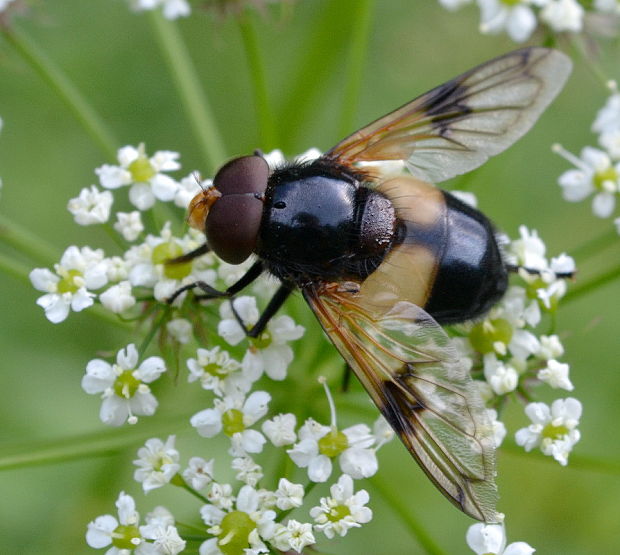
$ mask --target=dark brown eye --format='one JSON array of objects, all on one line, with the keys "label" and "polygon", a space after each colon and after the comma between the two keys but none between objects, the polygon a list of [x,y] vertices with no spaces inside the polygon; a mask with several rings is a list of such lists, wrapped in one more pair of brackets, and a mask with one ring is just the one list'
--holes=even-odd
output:
[{"label": "dark brown eye", "polygon": [[277,209],[282,209],[286,208],[286,203],[283,201],[278,201],[272,206]]},{"label": "dark brown eye", "polygon": [[223,195],[213,205],[207,216],[205,230],[208,244],[218,256],[228,263],[239,264],[249,257],[256,245],[263,209],[262,195],[266,189],[270,169],[264,159],[258,156],[247,156],[234,159],[222,167],[214,178],[214,187]]}]

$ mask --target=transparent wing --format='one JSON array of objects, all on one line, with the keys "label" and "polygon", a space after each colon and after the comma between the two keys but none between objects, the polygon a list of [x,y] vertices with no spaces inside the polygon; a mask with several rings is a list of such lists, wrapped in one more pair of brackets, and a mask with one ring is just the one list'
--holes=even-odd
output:
[{"label": "transparent wing", "polygon": [[364,161],[404,160],[414,176],[428,182],[437,183],[471,170],[481,165],[491,156],[500,153],[526,133],[562,88],[572,68],[571,60],[559,51],[536,47],[531,47],[515,51],[489,61],[434,89],[349,136],[325,155],[347,164]]},{"label": "transparent wing", "polygon": [[410,302],[398,301],[388,309],[373,308],[363,294],[355,293],[356,283],[337,283],[306,287],[303,294],[317,316],[324,330],[360,380],[377,406],[430,479],[455,505],[468,515],[488,523],[497,522],[494,447],[492,429],[479,394],[467,370],[457,358],[443,329],[424,311]]}]

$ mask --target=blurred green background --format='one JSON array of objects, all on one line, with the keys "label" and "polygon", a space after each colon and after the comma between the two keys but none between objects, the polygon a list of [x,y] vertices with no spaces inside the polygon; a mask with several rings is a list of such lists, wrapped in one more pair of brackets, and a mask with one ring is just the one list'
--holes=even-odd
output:
[{"label": "blurred green background", "polygon": [[[354,0],[301,0],[286,9],[248,12],[263,56],[277,140],[265,140],[257,118],[248,65],[237,20],[200,12],[175,24],[184,39],[222,135],[226,157],[278,146],[290,156],[314,146],[326,150],[347,133],[474,65],[516,47],[505,36],[483,37],[477,32],[478,12],[473,7],[452,15],[434,2],[391,1],[374,3],[360,90],[344,90],[361,3]],[[100,438],[103,426],[98,419],[99,401],[82,392],[79,384],[87,361],[101,353],[115,352],[137,336],[85,313],[73,314],[60,325],[49,324],[35,301],[39,294],[26,282],[2,273],[0,277],[0,392],[0,463],[11,466],[15,453],[49,453],[67,439],[82,435],[85,455],[53,464],[23,467],[18,463],[0,473],[0,551],[4,553],[90,553],[83,539],[87,522],[100,514],[115,512],[113,504],[121,488],[135,495],[141,513],[165,502],[180,519],[191,520],[197,507],[179,491],[156,491],[145,498],[131,476],[136,449],[148,437],[186,430],[178,441],[182,454],[196,454],[199,441],[182,420],[205,406],[198,389],[169,377],[158,416],[124,432],[128,448],[89,457],[88,438]],[[617,280],[569,303],[560,311],[558,323],[577,396],[583,403],[582,436],[566,469],[547,458],[509,447],[499,452],[500,510],[507,515],[509,541],[525,540],[543,554],[618,553],[620,525],[620,365],[618,333],[620,326],[620,284]],[[37,3],[29,15],[16,18],[14,24],[69,76],[109,126],[120,145],[145,142],[149,152],[164,148],[180,152],[184,175],[197,168],[207,177],[213,170],[194,137],[156,35],[152,16],[130,13],[124,0],[64,0]],[[0,137],[0,176],[4,182],[0,213],[39,236],[53,262],[69,244],[112,247],[100,229],[78,227],[65,209],[67,200],[95,181],[94,168],[109,160],[53,91],[0,33],[0,113],[5,125]],[[507,152],[490,161],[469,179],[456,183],[477,193],[481,209],[514,238],[521,223],[539,231],[552,255],[576,249],[611,228],[611,220],[601,221],[591,215],[588,202],[572,206],[562,201],[556,178],[568,165],[549,150],[555,141],[575,152],[596,140],[588,128],[608,93],[579,60],[569,85],[530,134]],[[380,452],[380,486],[392,492],[446,553],[467,553],[463,534],[472,521],[455,510],[429,483],[400,444],[394,441]],[[325,552],[393,554],[424,553],[388,500],[382,499],[374,484],[361,482],[370,492],[374,521],[339,542],[328,542]],[[321,335],[309,311],[296,299],[287,310],[309,329],[308,345],[321,345],[321,352],[309,352],[300,341],[295,347],[300,356],[289,369],[296,379],[324,368],[340,368],[340,361]],[[602,253],[577,259],[580,283],[619,263],[619,240]],[[604,43],[601,61],[609,77],[620,78],[618,43]],[[520,407],[512,405],[504,416],[510,434],[527,423]],[[43,265],[4,245],[1,252],[29,268]],[[367,407],[364,394],[355,387],[343,403]],[[324,396],[310,402],[318,417],[327,418]],[[567,396],[540,388],[541,401]],[[342,421],[360,418],[343,410]]]}]

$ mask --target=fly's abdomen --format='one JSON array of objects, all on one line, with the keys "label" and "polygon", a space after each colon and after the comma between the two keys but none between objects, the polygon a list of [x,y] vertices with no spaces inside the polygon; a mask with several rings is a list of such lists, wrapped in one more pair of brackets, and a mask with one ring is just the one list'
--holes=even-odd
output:
[{"label": "fly's abdomen", "polygon": [[442,251],[438,251],[438,267],[425,309],[430,314],[441,324],[455,323],[473,319],[487,312],[505,293],[508,281],[507,274],[491,223],[483,214],[444,191],[443,194],[446,204],[446,224],[443,228],[445,234]]}]

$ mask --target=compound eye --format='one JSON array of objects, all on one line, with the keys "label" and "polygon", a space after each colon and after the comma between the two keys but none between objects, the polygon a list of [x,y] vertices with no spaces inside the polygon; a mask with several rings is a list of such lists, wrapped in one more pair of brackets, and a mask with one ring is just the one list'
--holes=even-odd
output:
[{"label": "compound eye", "polygon": [[241,157],[232,160],[225,164],[216,174],[213,180],[213,184],[222,195],[256,193],[261,194],[265,192],[269,173],[269,168],[265,160],[261,157],[253,155]]},{"label": "compound eye", "polygon": [[208,244],[218,256],[228,263],[239,264],[248,258],[256,246],[263,210],[263,195],[266,189],[270,169],[264,159],[258,156],[247,156],[232,160],[220,169],[214,178],[214,186],[222,195],[212,206],[207,216],[205,230]]}]

